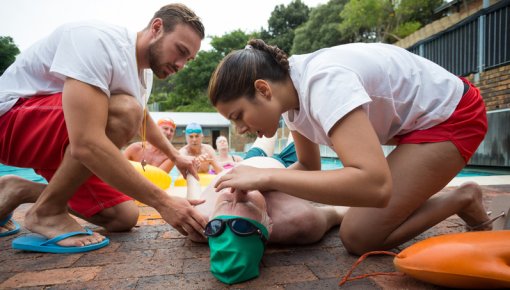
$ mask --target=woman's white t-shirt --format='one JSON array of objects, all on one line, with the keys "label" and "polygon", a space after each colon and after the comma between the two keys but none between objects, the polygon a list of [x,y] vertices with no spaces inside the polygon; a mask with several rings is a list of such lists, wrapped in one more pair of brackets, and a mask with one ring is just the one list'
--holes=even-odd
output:
[{"label": "woman's white t-shirt", "polygon": [[393,45],[374,43],[354,43],[319,50],[313,53],[289,57],[290,76],[297,91],[300,105],[299,110],[292,110],[284,113],[283,117],[290,130],[295,130],[316,144],[332,145],[328,133],[335,124],[348,113],[360,106],[365,110],[382,144],[397,136],[416,130],[426,129],[445,121],[454,111],[462,96],[463,84],[459,78],[433,62]]},{"label": "woman's white t-shirt", "polygon": [[124,93],[135,97],[143,107],[147,102],[152,84],[152,71],[147,69],[139,71],[136,60],[136,33],[130,32],[124,28],[99,22],[77,22],[63,25],[56,29],[53,33],[37,42],[17,57],[16,61],[0,76],[0,116],[12,108],[20,97],[31,97],[35,95],[47,95],[62,92],[65,79],[69,77],[97,87],[103,91],[108,97],[113,94]]}]

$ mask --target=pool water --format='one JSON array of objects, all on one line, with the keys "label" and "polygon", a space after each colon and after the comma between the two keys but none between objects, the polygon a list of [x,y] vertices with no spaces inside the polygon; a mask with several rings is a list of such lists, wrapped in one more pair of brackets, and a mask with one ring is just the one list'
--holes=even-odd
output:
[{"label": "pool water", "polygon": [[[507,173],[503,172],[496,172],[492,170],[473,169],[471,168],[465,168],[455,177],[462,177],[485,176],[490,176],[508,174],[508,171]],[[338,169],[343,167],[342,163],[337,159],[335,158],[322,158],[322,169],[325,170],[329,170]]]}]

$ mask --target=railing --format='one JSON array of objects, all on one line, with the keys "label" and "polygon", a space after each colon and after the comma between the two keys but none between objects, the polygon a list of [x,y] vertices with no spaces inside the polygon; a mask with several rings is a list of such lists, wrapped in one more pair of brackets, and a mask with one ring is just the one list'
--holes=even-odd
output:
[{"label": "railing", "polygon": [[510,0],[505,0],[481,10],[448,29],[423,40],[408,48],[412,52],[428,59],[440,65],[456,75],[465,76],[474,73],[478,73],[490,68],[510,63]]}]

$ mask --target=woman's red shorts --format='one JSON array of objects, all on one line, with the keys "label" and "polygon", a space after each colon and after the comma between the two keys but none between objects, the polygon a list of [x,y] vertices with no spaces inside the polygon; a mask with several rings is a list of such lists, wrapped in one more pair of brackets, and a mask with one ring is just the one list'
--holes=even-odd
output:
[{"label": "woman's red shorts", "polygon": [[450,141],[455,145],[465,161],[467,163],[485,137],[487,130],[487,120],[485,104],[479,90],[465,78],[461,78],[468,88],[450,118],[443,122],[433,127],[423,130],[417,130],[404,135],[398,136],[398,144],[413,144],[437,142]]}]

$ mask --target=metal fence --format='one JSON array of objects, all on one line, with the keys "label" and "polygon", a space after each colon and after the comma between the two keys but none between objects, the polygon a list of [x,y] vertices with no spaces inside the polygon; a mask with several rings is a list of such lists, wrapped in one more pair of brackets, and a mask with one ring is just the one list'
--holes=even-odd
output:
[{"label": "metal fence", "polygon": [[448,29],[421,41],[407,49],[412,52],[435,62],[456,75],[465,76],[474,73],[478,73],[490,68],[510,63],[510,0],[505,0],[481,10]]}]

